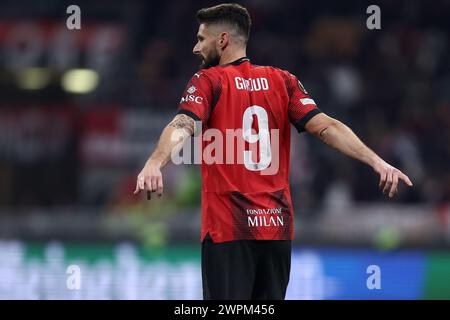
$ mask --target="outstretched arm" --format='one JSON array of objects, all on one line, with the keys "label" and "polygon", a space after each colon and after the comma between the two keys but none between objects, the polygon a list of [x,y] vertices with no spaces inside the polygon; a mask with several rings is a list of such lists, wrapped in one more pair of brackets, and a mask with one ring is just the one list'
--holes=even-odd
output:
[{"label": "outstretched arm", "polygon": [[353,132],[351,129],[341,122],[322,113],[320,113],[308,121],[305,126],[306,131],[314,135],[330,146],[344,154],[369,165],[379,174],[380,178],[379,186],[383,193],[389,192],[389,197],[392,198],[397,192],[397,188],[399,180],[403,180],[410,188],[413,185],[409,178],[398,169],[388,164],[373,151],[366,146]]},{"label": "outstretched arm", "polygon": [[159,197],[163,194],[163,182],[162,175],[160,170],[165,166],[170,159],[173,152],[177,152],[180,150],[187,138],[193,134],[195,129],[195,120],[184,114],[177,114],[174,118],[163,130],[156,148],[147,161],[137,177],[136,188],[133,194],[138,194],[143,190],[147,189],[148,198],[150,199],[151,192],[157,192]]}]

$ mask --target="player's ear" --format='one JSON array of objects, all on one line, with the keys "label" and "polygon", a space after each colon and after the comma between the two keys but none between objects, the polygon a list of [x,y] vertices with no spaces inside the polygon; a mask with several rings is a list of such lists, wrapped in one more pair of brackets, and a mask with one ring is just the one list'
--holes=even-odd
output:
[{"label": "player's ear", "polygon": [[218,41],[218,45],[222,50],[226,48],[226,47],[229,43],[229,33],[225,32],[222,32],[219,36]]}]

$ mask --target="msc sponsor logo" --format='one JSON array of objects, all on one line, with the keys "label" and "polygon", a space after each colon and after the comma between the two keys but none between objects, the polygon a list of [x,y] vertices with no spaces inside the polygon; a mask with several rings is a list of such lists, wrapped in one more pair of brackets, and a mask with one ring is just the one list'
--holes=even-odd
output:
[{"label": "msc sponsor logo", "polygon": [[201,104],[203,101],[203,97],[196,96],[191,94],[189,94],[181,98],[180,103],[180,104],[186,102],[194,102],[198,104]]},{"label": "msc sponsor logo", "polygon": [[190,94],[192,94],[197,90],[195,86],[193,85],[187,89],[187,92]]}]

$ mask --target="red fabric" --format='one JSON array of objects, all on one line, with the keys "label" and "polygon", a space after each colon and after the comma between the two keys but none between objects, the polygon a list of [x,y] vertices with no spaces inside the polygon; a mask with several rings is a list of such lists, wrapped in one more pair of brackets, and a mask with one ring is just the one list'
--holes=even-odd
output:
[{"label": "red fabric", "polygon": [[[201,241],[209,233],[214,242],[222,242],[236,240],[293,240],[293,213],[289,185],[290,135],[290,123],[295,124],[298,130],[304,120],[319,112],[316,106],[301,85],[296,77],[285,71],[271,67],[252,65],[248,59],[242,59],[236,63],[214,67],[200,71],[191,78],[182,97],[178,112],[187,114],[202,122],[202,133],[211,128],[222,134],[223,139],[217,138],[211,141],[203,141],[202,147],[203,159],[201,167],[202,173],[202,220]],[[270,162],[270,166],[261,170],[252,169],[255,165],[247,161],[247,166],[242,162],[244,150],[252,150],[251,158],[255,164],[260,161],[263,153],[260,135],[259,142],[244,141],[242,131],[237,133],[233,147],[226,143],[226,129],[244,129],[244,113],[247,114],[248,127],[256,135],[267,126],[270,133],[270,145],[271,157],[266,157]],[[204,155],[206,150],[211,150],[211,143],[216,143],[222,139],[224,148],[213,153],[207,152],[213,156]],[[205,163],[208,161],[219,160],[222,155],[223,163]],[[278,129],[279,140],[275,138],[277,134],[273,129]],[[238,149],[238,139],[244,147]],[[227,154],[233,161],[227,164]],[[303,104],[300,99],[310,99],[302,100],[308,104]],[[233,150],[235,157],[230,157]],[[276,139],[279,145],[277,152]]]}]

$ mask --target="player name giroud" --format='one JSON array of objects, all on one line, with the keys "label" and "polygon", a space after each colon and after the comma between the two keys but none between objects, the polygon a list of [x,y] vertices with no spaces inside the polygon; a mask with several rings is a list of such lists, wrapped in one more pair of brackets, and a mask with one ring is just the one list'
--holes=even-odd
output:
[{"label": "player name giroud", "polygon": [[269,86],[268,81],[267,79],[263,77],[255,78],[249,78],[247,79],[239,77],[235,77],[235,84],[237,89],[239,90],[254,91],[269,90]]}]

